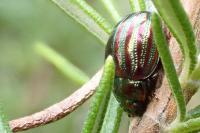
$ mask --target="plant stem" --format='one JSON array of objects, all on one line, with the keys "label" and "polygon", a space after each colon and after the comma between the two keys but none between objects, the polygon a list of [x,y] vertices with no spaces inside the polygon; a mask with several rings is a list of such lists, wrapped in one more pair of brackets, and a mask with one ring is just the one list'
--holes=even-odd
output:
[{"label": "plant stem", "polygon": [[116,23],[121,19],[121,17],[118,12],[115,8],[111,0],[101,0],[104,6],[108,11],[111,16]]},{"label": "plant stem", "polygon": [[75,110],[88,100],[94,93],[95,92],[100,80],[102,76],[103,70],[101,69],[86,83],[81,87],[79,88],[73,93],[72,94],[61,101],[54,104],[42,110],[43,111],[36,112],[30,115],[10,121],[9,124],[13,132],[17,132],[26,130],[45,125],[59,120],[73,112]]}]

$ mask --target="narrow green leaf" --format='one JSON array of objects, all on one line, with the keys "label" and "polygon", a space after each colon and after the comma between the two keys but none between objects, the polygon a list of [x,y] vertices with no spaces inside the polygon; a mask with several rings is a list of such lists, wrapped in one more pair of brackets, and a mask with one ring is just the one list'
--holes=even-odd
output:
[{"label": "narrow green leaf", "polygon": [[184,98],[180,83],[179,82],[178,77],[176,73],[175,67],[173,63],[173,62],[168,46],[167,42],[165,38],[165,36],[163,32],[160,20],[158,16],[154,13],[152,18],[153,32],[154,37],[157,48],[159,52],[159,55],[161,59],[165,72],[166,75],[169,83],[171,87],[173,95],[174,95],[177,104],[178,112],[178,116],[177,118],[181,121],[183,121],[185,118],[186,111],[186,107]]},{"label": "narrow green leaf", "polygon": [[136,0],[129,0],[129,1],[131,8],[132,12],[135,12],[136,10],[136,8],[134,2]]},{"label": "narrow green leaf", "polygon": [[48,61],[51,63],[58,69],[68,78],[75,82],[80,84],[81,85],[85,83],[85,82],[89,80],[89,77],[83,72],[74,65],[69,61],[52,49],[48,46],[43,43],[39,42],[35,44],[36,53],[37,52]]},{"label": "narrow green leaf", "polygon": [[146,7],[145,0],[129,0],[130,5],[133,12],[146,11]]},{"label": "narrow green leaf", "polygon": [[196,118],[200,117],[200,105],[196,107],[195,108],[190,110],[187,114],[187,120],[190,119]]},{"label": "narrow green leaf", "polygon": [[105,63],[103,75],[98,88],[93,98],[93,100],[90,106],[89,112],[83,128],[82,133],[97,133],[99,132],[102,125],[105,114],[109,99],[113,84],[114,76],[114,64],[113,60],[111,56],[108,56]]},{"label": "narrow green leaf", "polygon": [[54,3],[60,8],[67,14],[74,19],[83,26],[90,32],[95,36],[105,45],[107,42],[109,35],[110,32],[111,34],[112,29],[109,23],[99,14],[83,0],[50,0]]},{"label": "narrow green leaf", "polygon": [[141,11],[146,11],[146,7],[145,0],[138,0],[138,1],[140,8]]},{"label": "narrow green leaf", "polygon": [[187,79],[190,75],[194,69],[197,61],[197,49],[195,43],[195,37],[193,32],[192,27],[186,14],[180,2],[180,0],[153,0],[154,4],[162,18],[165,22],[179,43],[183,54],[184,54],[184,58],[185,58],[183,66],[183,70],[181,74],[180,79],[181,82]]},{"label": "narrow green leaf", "polygon": [[173,126],[170,127],[166,129],[166,132],[173,133],[190,133],[195,131],[199,131],[200,129],[200,118],[193,118],[195,119],[191,119],[187,121],[178,123],[173,125]]},{"label": "narrow green leaf", "polygon": [[116,100],[113,94],[111,94],[110,100],[108,105],[106,114],[104,120],[100,133],[118,133],[118,131],[120,124],[121,119],[123,111],[121,107],[120,108],[120,104]]},{"label": "narrow green leaf", "polygon": [[191,80],[200,81],[200,53],[198,56],[198,62],[195,69],[192,74],[191,76]]},{"label": "narrow green leaf", "polygon": [[113,19],[116,23],[119,21],[120,21],[121,17],[118,12],[115,8],[111,0],[101,0],[101,1],[106,9],[107,9],[109,13]]},{"label": "narrow green leaf", "polygon": [[8,122],[5,117],[4,112],[3,114],[1,103],[0,105],[0,133],[11,133],[11,130],[8,124]]},{"label": "narrow green leaf", "polygon": [[200,54],[198,57],[198,62],[195,69],[192,73],[188,81],[187,80],[187,85],[188,87],[186,88],[190,88],[191,91],[191,89],[198,90],[200,87]]}]

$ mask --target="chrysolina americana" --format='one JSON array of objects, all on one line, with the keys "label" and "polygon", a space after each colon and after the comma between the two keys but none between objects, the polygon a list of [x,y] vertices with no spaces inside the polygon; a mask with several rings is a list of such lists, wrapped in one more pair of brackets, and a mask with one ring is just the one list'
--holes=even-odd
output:
[{"label": "chrysolina americana", "polygon": [[162,65],[160,61],[157,49],[153,39],[152,27],[151,23],[152,13],[145,11],[142,12],[132,13],[120,21],[116,26],[114,30],[107,43],[105,57],[111,54],[115,63],[115,73],[114,86],[113,93],[123,109],[131,116],[137,115],[140,116],[143,114],[146,109],[146,107],[151,99],[152,95],[157,87],[158,85],[158,80],[162,81]]}]

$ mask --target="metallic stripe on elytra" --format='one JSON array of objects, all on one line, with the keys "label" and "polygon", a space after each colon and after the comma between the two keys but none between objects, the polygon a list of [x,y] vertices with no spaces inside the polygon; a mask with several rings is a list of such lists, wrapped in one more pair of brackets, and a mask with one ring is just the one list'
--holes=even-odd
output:
[{"label": "metallic stripe on elytra", "polygon": [[148,63],[148,65],[151,65],[153,60],[154,54],[155,56],[156,48],[155,44],[152,38],[152,47],[150,53],[150,57]]},{"label": "metallic stripe on elytra", "polygon": [[114,59],[117,63],[116,64],[116,68],[118,64],[118,61],[116,53],[115,55],[116,43],[117,39],[117,35],[121,26],[121,24],[126,20],[122,20],[118,25],[116,28],[116,30],[114,32],[113,42],[112,47],[112,54],[114,58]]},{"label": "metallic stripe on elytra", "polygon": [[121,64],[119,64],[121,69],[125,71],[126,69],[125,70],[126,66],[125,49],[125,43],[127,35],[127,33],[130,27],[133,22],[133,20],[136,18],[133,16],[127,20],[124,28],[122,32],[121,31],[120,40],[121,40],[119,46],[120,44],[120,47],[118,51],[120,56]]},{"label": "metallic stripe on elytra", "polygon": [[148,47],[149,43],[148,45],[148,38],[150,33],[150,29],[151,23],[150,15],[148,15],[147,18],[147,20],[144,32],[142,42],[142,47],[143,45],[142,50],[141,56],[142,58],[140,63],[142,64],[140,64],[142,68],[143,66],[144,68],[144,63],[146,58]]},{"label": "metallic stripe on elytra", "polygon": [[117,33],[121,24],[127,19],[131,16],[133,15],[129,15],[127,16],[118,23],[114,31],[113,30],[114,35],[113,39],[112,43],[113,42],[111,47],[112,51],[112,55],[114,55],[115,54],[113,49],[115,48],[116,38]]},{"label": "metallic stripe on elytra", "polygon": [[[139,22],[144,18],[140,16],[138,20],[138,22],[135,22],[134,30],[132,35],[131,40],[129,44],[129,51],[132,62],[131,63],[131,75],[135,75],[134,74],[136,71],[138,67],[137,65],[138,63],[137,47],[137,36],[139,31],[138,30],[140,27],[140,23],[137,23]],[[145,15],[144,13],[143,15]]]}]

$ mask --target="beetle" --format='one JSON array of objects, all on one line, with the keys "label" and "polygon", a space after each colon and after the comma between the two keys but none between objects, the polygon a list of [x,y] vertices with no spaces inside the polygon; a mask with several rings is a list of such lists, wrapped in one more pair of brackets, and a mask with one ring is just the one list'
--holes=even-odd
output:
[{"label": "beetle", "polygon": [[150,101],[155,90],[161,83],[158,81],[162,81],[163,69],[153,37],[151,21],[152,13],[145,11],[141,12],[133,13],[127,16],[118,23],[115,27],[108,41],[106,48],[105,57],[109,56],[110,54],[113,58],[115,65],[115,74],[113,92],[117,100],[120,104],[123,109],[131,116],[137,115],[141,116],[144,112],[149,102]]}]

